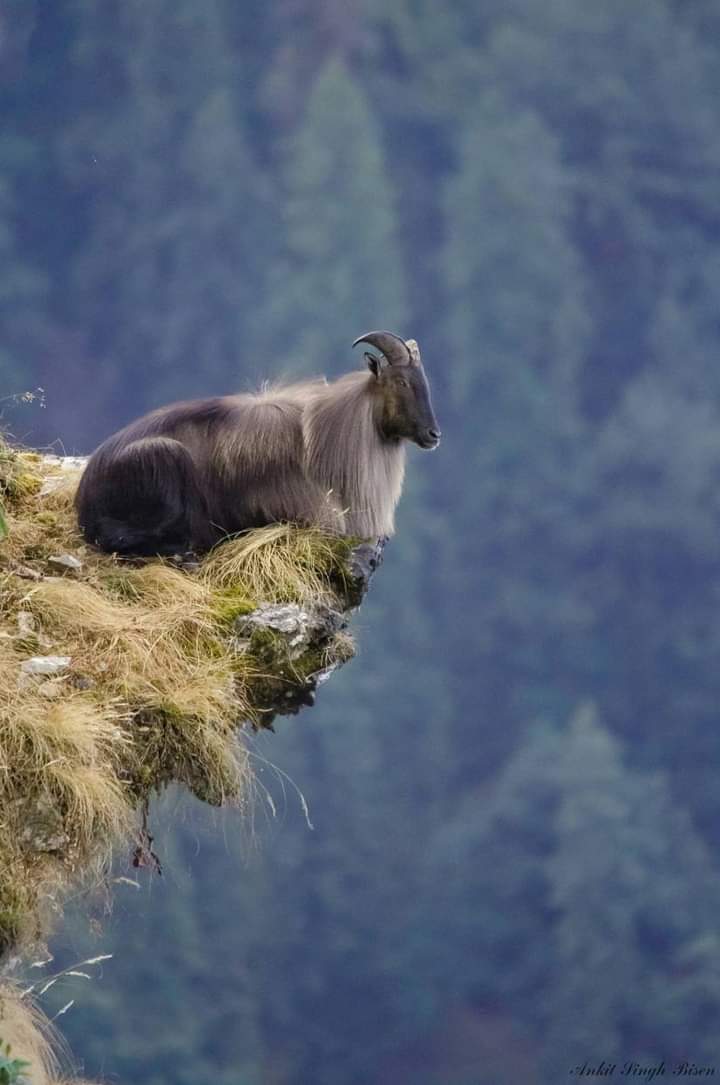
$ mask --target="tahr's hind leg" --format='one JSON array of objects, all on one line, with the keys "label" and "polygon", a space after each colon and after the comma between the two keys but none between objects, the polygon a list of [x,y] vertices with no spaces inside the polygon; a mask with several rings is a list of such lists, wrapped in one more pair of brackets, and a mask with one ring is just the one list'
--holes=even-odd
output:
[{"label": "tahr's hind leg", "polygon": [[144,555],[171,554],[193,549],[204,550],[214,543],[205,501],[199,482],[196,467],[188,450],[177,441],[163,437],[150,437],[131,443],[102,467],[102,474],[87,487],[87,496],[79,495],[79,514],[81,526],[88,541],[109,552]]}]

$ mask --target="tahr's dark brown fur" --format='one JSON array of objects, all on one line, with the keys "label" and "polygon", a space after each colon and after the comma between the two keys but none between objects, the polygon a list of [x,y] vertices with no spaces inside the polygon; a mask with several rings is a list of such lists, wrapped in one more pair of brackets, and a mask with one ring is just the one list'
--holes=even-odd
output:
[{"label": "tahr's dark brown fur", "polygon": [[426,448],[436,447],[440,437],[416,343],[380,331],[360,338],[381,350],[388,365],[368,353],[369,374],[354,373],[329,383],[321,380],[270,388],[260,392],[174,404],[148,414],[107,439],[90,458],[75,499],[81,528],[88,541],[104,550],[126,554],[163,554],[208,549],[226,535],[281,521],[313,525],[332,532],[368,537],[392,534],[404,473],[404,440],[410,440]]}]

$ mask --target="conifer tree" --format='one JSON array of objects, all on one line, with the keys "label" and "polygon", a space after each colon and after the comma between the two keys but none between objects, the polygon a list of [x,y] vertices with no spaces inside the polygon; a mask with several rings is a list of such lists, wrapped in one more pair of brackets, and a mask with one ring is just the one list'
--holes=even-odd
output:
[{"label": "conifer tree", "polygon": [[588,1051],[599,1046],[607,1059],[621,1061],[629,1051],[640,1064],[664,1059],[677,1065],[691,1048],[696,1061],[717,1056],[717,1038],[708,1034],[705,1022],[720,1011],[720,975],[716,965],[719,941],[720,872],[694,829],[686,811],[671,794],[663,775],[635,772],[624,763],[621,748],[588,708],[575,713],[556,765],[559,803],[555,819],[556,847],[546,869],[550,884],[550,905],[556,918],[550,947],[553,960],[552,994],[547,1001],[546,1059],[549,1075],[586,1058]]},{"label": "conifer tree", "polygon": [[[162,399],[227,390],[228,374],[241,374],[244,358],[253,353],[253,335],[272,241],[261,175],[244,136],[244,119],[235,108],[234,81],[239,78],[226,47],[223,5],[217,0],[199,7],[191,2],[146,4],[132,1],[115,8],[112,14],[78,0],[78,31],[75,93],[85,101],[79,120],[63,142],[63,158],[67,176],[77,189],[86,189],[90,208],[85,243],[75,263],[76,297],[83,313],[92,313],[92,340],[96,354],[118,372],[116,392],[127,413]],[[139,402],[133,375],[142,372],[145,402]]]},{"label": "conifer tree", "polygon": [[37,384],[37,362],[35,353],[42,342],[43,332],[47,325],[46,299],[47,285],[40,271],[27,262],[20,251],[16,227],[17,204],[11,179],[0,175],[0,266],[4,270],[0,279],[0,398],[28,391],[30,381],[33,386]]},{"label": "conifer tree", "polygon": [[386,173],[380,135],[365,98],[345,64],[333,58],[319,74],[307,101],[305,114],[288,148],[286,175],[287,201],[286,207],[287,253],[276,291],[278,320],[283,330],[281,345],[289,361],[296,358],[313,371],[341,372],[348,369],[350,338],[372,328],[385,328],[403,333],[406,316],[405,288],[395,223],[395,200]]},{"label": "conifer tree", "polygon": [[[457,711],[457,726],[479,726],[483,739],[465,743],[469,761],[458,767],[466,774],[490,772],[512,745],[515,732],[497,722],[522,715],[511,701],[520,685],[537,695],[533,710],[563,710],[563,705],[544,702],[542,679],[553,637],[560,634],[573,609],[565,549],[572,541],[559,529],[575,495],[582,423],[577,410],[577,384],[589,332],[583,275],[570,235],[571,205],[567,173],[555,138],[536,114],[513,111],[501,95],[485,95],[462,136],[458,150],[458,168],[445,187],[446,244],[442,256],[447,292],[443,338],[449,358],[448,391],[454,418],[466,420],[443,455],[446,461],[435,501],[455,525],[436,539],[440,555],[435,603],[451,613],[462,612],[468,597],[479,601],[477,616],[465,623],[451,623],[455,631],[445,649],[458,679],[453,686],[459,707],[470,702],[477,708],[477,721]],[[479,692],[471,678],[478,658],[493,661]],[[509,635],[516,649],[509,654],[501,647]],[[511,568],[513,589],[503,580]]]},{"label": "conifer tree", "polygon": [[[468,796],[448,825],[439,830],[428,853],[425,887],[420,897],[414,974],[421,970],[438,1006],[449,1000],[467,1001],[509,1015],[532,1034],[542,1053],[543,1081],[550,1083],[596,1053],[610,1061],[631,1057],[642,1061],[679,1058],[689,1047],[701,1058],[712,1059],[717,1040],[705,1025],[720,1003],[720,980],[714,960],[719,937],[720,871],[668,787],[664,775],[639,772],[627,765],[622,749],[589,706],[581,706],[565,730],[539,726],[528,733],[493,786]],[[444,920],[453,914],[452,930]]]}]

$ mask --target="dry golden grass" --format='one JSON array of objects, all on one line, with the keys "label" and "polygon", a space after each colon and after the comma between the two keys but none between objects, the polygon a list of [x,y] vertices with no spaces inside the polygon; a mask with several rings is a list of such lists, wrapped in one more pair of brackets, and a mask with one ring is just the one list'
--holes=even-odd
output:
[{"label": "dry golden grass", "polygon": [[[15,454],[0,444],[0,498],[5,506],[10,534],[0,543],[0,951],[43,933],[42,913],[65,880],[101,870],[113,842],[132,836],[134,811],[168,781],[181,781],[209,803],[248,802],[250,779],[248,752],[237,731],[240,721],[261,722],[253,705],[254,685],[267,678],[257,660],[232,643],[233,621],[262,602],[331,602],[339,584],[349,542],[282,525],[259,530],[218,547],[193,575],[160,560],[132,565],[88,548],[78,533],[72,502],[79,472],[67,474],[60,464],[33,454]],[[38,677],[25,672],[32,656],[66,657],[70,662],[55,675]],[[353,651],[346,634],[338,634],[336,652],[331,645],[323,650],[328,662],[347,659]],[[52,559],[67,555],[79,559],[79,569],[68,568]]]},{"label": "dry golden grass", "polygon": [[19,990],[9,984],[0,989],[0,1039],[3,1047],[9,1044],[11,1048],[11,1057],[23,1060],[29,1064],[25,1072],[25,1079],[29,1085],[53,1085],[59,1070],[59,1064],[52,1048],[58,1043],[56,1033],[43,1014],[26,998],[22,998]]},{"label": "dry golden grass", "polygon": [[308,528],[300,529],[287,524],[278,524],[254,531],[224,544],[211,555],[205,563],[201,574],[204,582],[215,588],[229,587],[242,583],[251,586],[254,598],[270,602],[296,602],[300,604],[332,599],[334,594],[332,576],[338,565],[338,550],[348,546],[347,542]]},{"label": "dry golden grass", "polygon": [[71,1063],[68,1049],[57,1030],[27,995],[23,995],[19,988],[7,983],[0,990],[0,1044],[4,1050],[9,1043],[11,1050],[10,1057],[27,1063],[23,1073],[23,1081],[30,1085],[94,1085],[89,1081],[72,1076],[58,1076],[61,1072],[61,1064]]}]

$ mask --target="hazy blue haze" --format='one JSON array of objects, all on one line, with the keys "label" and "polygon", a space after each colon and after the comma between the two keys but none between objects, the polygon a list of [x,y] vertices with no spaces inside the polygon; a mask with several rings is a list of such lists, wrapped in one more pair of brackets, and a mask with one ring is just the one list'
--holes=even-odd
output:
[{"label": "hazy blue haze", "polygon": [[165,877],[118,888],[116,910],[93,941],[79,919],[58,939],[58,955],[114,952],[100,980],[57,996],[78,1001],[61,1023],[89,1074],[149,1085],[554,1085],[602,1064],[673,1067],[685,1058],[720,1075],[720,632],[720,318],[720,14],[712,0],[505,0],[498,2],[260,0],[0,0],[0,390],[7,395],[42,386],[46,407],[3,405],[3,425],[23,441],[83,452],[137,413],[176,398],[227,392],[284,374],[339,373],[362,363],[349,344],[369,327],[388,327],[420,341],[445,438],[434,456],[413,450],[396,538],[355,625],[361,652],[306,713],[253,742],[260,783],[254,826],[170,795],[153,817]]}]

